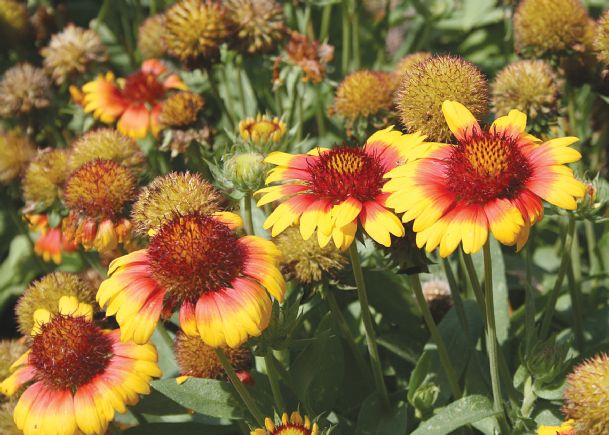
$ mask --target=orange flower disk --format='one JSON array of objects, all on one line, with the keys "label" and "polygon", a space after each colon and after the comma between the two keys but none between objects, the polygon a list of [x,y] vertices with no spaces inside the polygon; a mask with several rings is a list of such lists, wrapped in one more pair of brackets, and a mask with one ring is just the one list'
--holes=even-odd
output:
[{"label": "orange flower disk", "polygon": [[404,227],[396,215],[385,207],[388,194],[381,191],[385,182],[383,176],[405,159],[412,148],[422,143],[425,138],[417,133],[404,135],[389,128],[373,134],[362,148],[342,146],[332,149],[316,149],[307,154],[292,155],[281,152],[272,152],[265,161],[277,165],[266,179],[267,184],[279,181],[286,182],[261,189],[256,194],[264,194],[258,202],[258,207],[289,196],[266,220],[264,228],[271,228],[274,237],[296,222],[300,221],[300,233],[306,241],[317,230],[318,243],[323,247],[332,239],[339,249],[347,249],[353,242],[359,221],[370,237],[384,246],[391,246],[390,234],[400,237],[404,235]]},{"label": "orange flower disk", "polygon": [[543,217],[542,199],[561,208],[572,210],[576,208],[576,198],[581,198],[585,192],[585,185],[574,178],[572,170],[563,165],[580,159],[580,153],[568,146],[579,140],[574,137],[558,138],[539,144],[539,140],[526,133],[526,115],[516,110],[496,120],[489,129],[483,130],[470,112],[461,103],[446,101],[442,106],[447,123],[457,140],[458,144],[427,143],[411,156],[406,164],[395,169],[385,176],[391,179],[383,189],[391,194],[386,204],[403,214],[403,222],[414,221],[413,228],[417,235],[417,245],[431,251],[439,245],[441,257],[449,256],[461,242],[465,253],[475,253],[486,243],[489,229],[498,241],[507,245],[516,245],[519,250],[527,242],[530,226]]},{"label": "orange flower disk", "polygon": [[109,72],[104,76],[100,75],[94,80],[85,84],[82,89],[84,94],[83,99],[84,107],[86,112],[93,112],[94,116],[109,125],[118,119],[117,127],[120,132],[126,135],[137,139],[144,138],[150,130],[155,137],[160,129],[158,117],[161,109],[162,101],[169,89],[175,89],[186,90],[186,86],[176,74],[167,74],[167,69],[157,59],[150,59],[143,62],[140,70],[123,79],[116,81],[113,73]]},{"label": "orange flower disk", "polygon": [[126,341],[133,339],[137,343],[145,343],[150,337],[161,315],[170,316],[175,307],[179,306],[179,319],[182,330],[190,336],[199,336],[208,345],[214,347],[224,346],[237,347],[250,337],[260,335],[269,323],[272,304],[267,292],[282,302],[286,283],[275,265],[280,254],[273,243],[255,236],[238,237],[233,230],[241,225],[241,219],[232,213],[220,212],[210,215],[196,212],[184,215],[176,215],[154,232],[148,249],[140,250],[114,260],[109,266],[109,278],[101,284],[97,296],[100,306],[107,306],[106,315],[115,315],[121,329],[121,340]]}]

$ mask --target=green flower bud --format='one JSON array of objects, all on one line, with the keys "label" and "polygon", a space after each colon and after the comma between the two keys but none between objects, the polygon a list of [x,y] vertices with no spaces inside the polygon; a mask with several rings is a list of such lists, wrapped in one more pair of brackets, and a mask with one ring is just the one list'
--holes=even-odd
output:
[{"label": "green flower bud", "polygon": [[258,189],[264,185],[264,180],[267,169],[267,165],[263,162],[264,158],[263,154],[252,152],[240,153],[235,154],[224,162],[224,175],[233,185],[237,189],[243,191],[253,191]]}]

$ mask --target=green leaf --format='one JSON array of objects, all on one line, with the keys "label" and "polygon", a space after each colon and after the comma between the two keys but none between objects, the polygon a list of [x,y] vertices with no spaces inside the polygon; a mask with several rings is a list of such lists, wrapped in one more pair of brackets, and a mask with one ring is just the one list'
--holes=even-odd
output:
[{"label": "green leaf", "polygon": [[475,423],[481,420],[495,415],[490,401],[487,397],[479,395],[474,395],[465,397],[454,402],[442,409],[435,415],[420,425],[411,435],[441,435],[448,434],[457,429],[466,425]]},{"label": "green leaf", "polygon": [[242,419],[249,416],[232,386],[227,382],[210,379],[190,378],[184,383],[180,385],[176,383],[175,377],[151,382],[153,388],[179,404],[198,413],[209,416],[218,418],[235,419]]},{"label": "green leaf", "polygon": [[377,394],[373,394],[362,403],[358,417],[356,426],[355,435],[386,435],[384,434],[399,435],[406,434],[407,426],[407,406],[405,402],[400,402],[388,413],[383,407]]},{"label": "green leaf", "polygon": [[330,337],[319,337],[302,351],[291,366],[290,370],[298,398],[305,402],[308,408],[321,412],[331,409],[341,391],[341,387],[344,377],[344,355],[341,349],[340,340],[335,336]]}]

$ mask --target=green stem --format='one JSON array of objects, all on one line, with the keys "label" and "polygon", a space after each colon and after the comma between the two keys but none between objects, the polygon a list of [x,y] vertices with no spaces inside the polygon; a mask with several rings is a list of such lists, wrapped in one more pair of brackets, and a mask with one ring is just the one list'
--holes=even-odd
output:
[{"label": "green stem", "polygon": [[224,351],[222,348],[215,348],[216,354],[225,371],[227,376],[243,402],[246,406],[250,413],[254,418],[256,422],[260,427],[264,427],[264,416],[253,398],[244,385],[237,376]]},{"label": "green stem", "polygon": [[473,290],[478,304],[483,314],[485,311],[485,299],[482,290],[472,259],[470,255],[466,255],[462,250],[461,252],[461,256],[469,277],[471,284]]},{"label": "green stem", "polygon": [[367,344],[369,352],[373,375],[375,380],[377,391],[381,399],[383,406],[388,409],[389,405],[389,400],[387,390],[384,382],[382,366],[380,360],[374,327],[367,296],[363,272],[357,247],[355,240],[351,245],[349,249],[350,258],[356,283],[358,298],[360,303],[362,319],[366,333]]},{"label": "green stem", "polygon": [[411,274],[409,278],[411,286],[414,292],[420,309],[433,340],[436,345],[440,361],[446,374],[454,399],[459,399],[463,396],[458,380],[451,363],[445,343],[436,324],[435,323],[424,296],[419,276],[418,274]]},{"label": "green stem", "polygon": [[271,349],[269,348],[266,352],[264,356],[265,363],[266,369],[267,374],[271,388],[276,408],[279,413],[287,412],[284,401],[279,384],[272,360]]},{"label": "green stem", "polygon": [[525,300],[525,353],[528,355],[535,340],[536,333],[535,322],[535,301],[532,284],[532,273],[531,269],[532,265],[532,260],[533,244],[531,239],[526,246],[525,256],[526,266]]},{"label": "green stem", "polygon": [[328,2],[323,8],[319,40],[323,42],[328,38],[329,34],[329,29],[331,21],[331,15],[332,11],[333,3]]},{"label": "green stem", "polygon": [[571,256],[571,250],[575,228],[575,220],[573,215],[569,213],[569,219],[567,231],[563,241],[562,250],[562,257],[557,276],[554,286],[550,293],[548,300],[547,300],[539,336],[539,340],[545,340],[549,332],[557,301],[568,266]]},{"label": "green stem", "polygon": [[304,123],[304,111],[303,106],[304,92],[304,88],[303,90],[304,84],[300,83],[301,88],[299,93],[299,97],[297,101],[297,105],[298,113],[297,112],[298,123],[296,135],[296,143],[300,142],[302,139]]},{"label": "green stem", "polygon": [[487,240],[483,248],[484,266],[485,299],[487,334],[487,349],[489,360],[493,399],[493,408],[496,413],[501,429],[501,433],[509,433],[505,419],[501,389],[501,383],[499,369],[498,346],[496,331],[494,307],[494,300],[492,276],[492,262],[490,248],[490,240]]},{"label": "green stem", "polygon": [[358,0],[353,0],[351,11],[351,24],[352,28],[353,50],[353,69],[357,71],[360,67],[361,62],[360,45],[359,15],[358,6]]},{"label": "green stem", "polygon": [[[574,262],[572,258],[568,267],[567,268],[567,279],[572,305],[572,309],[573,325],[575,334],[575,347],[580,353],[583,351],[584,339],[582,315],[581,288],[581,276],[578,277],[574,269]],[[574,257],[575,253],[573,253]]]},{"label": "green stem", "polygon": [[299,98],[298,91],[298,87],[300,79],[300,76],[295,78],[292,88],[292,92],[290,97],[288,94],[288,98],[292,97],[291,98],[290,111],[288,115],[287,125],[290,129],[293,125],[296,111],[297,103],[297,99]]},{"label": "green stem", "polygon": [[244,208],[245,220],[244,224],[246,233],[250,235],[255,235],[254,227],[253,222],[252,205],[252,201],[251,192],[247,192],[244,198]]},{"label": "green stem", "polygon": [[338,305],[336,299],[332,290],[324,286],[324,295],[330,309],[331,313],[339,332],[347,343],[362,376],[369,379],[370,372],[366,363],[361,353],[358,349],[353,334],[352,334],[339,306]]},{"label": "green stem", "polygon": [[347,74],[349,70],[350,50],[350,32],[351,26],[349,22],[349,0],[343,0],[342,9],[342,71],[343,75]]}]

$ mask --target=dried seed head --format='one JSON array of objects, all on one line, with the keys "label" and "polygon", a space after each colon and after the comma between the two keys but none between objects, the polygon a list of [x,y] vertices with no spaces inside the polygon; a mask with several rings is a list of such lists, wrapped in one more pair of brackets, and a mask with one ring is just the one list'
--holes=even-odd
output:
[{"label": "dried seed head", "polygon": [[274,240],[282,255],[280,259],[280,263],[284,271],[291,277],[302,284],[311,284],[320,282],[324,274],[332,274],[337,272],[344,268],[347,263],[346,257],[331,243],[322,249],[315,238],[303,239],[298,228],[294,227],[290,227],[283,232],[277,237]]},{"label": "dried seed head", "polygon": [[145,59],[161,58],[165,53],[163,42],[164,18],[164,14],[156,14],[143,21],[138,30],[138,39],[137,43],[138,49],[142,54]]},{"label": "dried seed head", "polygon": [[396,105],[403,124],[410,132],[421,131],[430,141],[449,141],[452,135],[441,109],[442,103],[447,100],[457,101],[467,107],[475,117],[480,118],[487,113],[488,89],[486,80],[480,71],[475,65],[460,58],[452,56],[434,56],[413,66],[410,73],[403,77],[396,99]]},{"label": "dried seed head", "polygon": [[96,290],[90,286],[76,275],[63,272],[55,272],[45,276],[38,281],[34,282],[25,291],[23,295],[19,300],[16,309],[17,322],[20,332],[25,335],[29,335],[34,325],[34,313],[39,309],[45,309],[52,314],[59,313],[59,300],[64,296],[73,296],[83,303],[89,304],[94,307],[97,306],[95,299]]},{"label": "dried seed head", "polygon": [[44,70],[35,67],[27,63],[20,63],[7,70],[0,81],[0,117],[10,117],[23,115],[48,106],[51,100],[51,82],[45,74]]},{"label": "dried seed head", "polygon": [[185,215],[197,212],[203,214],[210,214],[220,210],[221,197],[217,190],[208,182],[204,180],[197,174],[172,172],[162,177],[158,177],[142,190],[133,206],[132,213],[133,220],[137,231],[144,235],[151,231],[156,232],[162,225],[170,221],[177,215]]},{"label": "dried seed head", "polygon": [[195,124],[204,105],[204,100],[201,95],[191,92],[179,92],[170,96],[163,102],[159,116],[159,121],[163,126],[170,127],[183,127]]},{"label": "dried seed head", "polygon": [[61,85],[76,75],[84,73],[91,64],[105,62],[107,58],[107,51],[96,31],[89,29],[84,29],[70,24],[61,32],[53,35],[48,45],[40,51],[44,59],[44,66],[51,76],[57,85]]},{"label": "dried seed head", "polygon": [[361,70],[348,75],[337,88],[332,111],[346,119],[353,120],[360,117],[368,117],[390,109],[393,102],[393,93],[396,87],[396,82],[394,74],[365,70]]},{"label": "dried seed head", "polygon": [[590,20],[587,10],[580,0],[523,0],[518,6],[514,15],[514,25],[515,47],[516,51],[527,57],[537,57],[552,54],[562,54],[571,50],[576,51],[584,51],[590,38]]},{"label": "dried seed head", "polygon": [[516,109],[522,111],[533,121],[538,117],[550,118],[557,114],[560,95],[561,83],[551,67],[547,62],[540,60],[522,60],[510,64],[500,71],[492,85],[492,103],[493,109],[497,116],[507,115],[511,109]]},{"label": "dried seed head", "polygon": [[31,159],[36,155],[36,149],[29,139],[16,129],[8,132],[2,132],[0,129],[0,184],[7,184],[13,181],[23,173]]},{"label": "dried seed head", "polygon": [[567,378],[567,384],[563,394],[564,398],[563,413],[574,420],[575,433],[598,435],[609,433],[609,356],[605,354],[599,354],[577,366]]},{"label": "dried seed head", "polygon": [[250,54],[272,51],[278,42],[282,40],[286,34],[286,27],[284,21],[283,8],[279,3],[274,0],[227,0],[225,3],[232,19],[236,23],[237,32],[235,37],[237,45],[244,51]]},{"label": "dried seed head", "polygon": [[50,148],[40,151],[27,167],[23,181],[23,196],[26,203],[34,205],[40,204],[49,207],[59,198],[63,185],[68,175],[68,152],[63,149],[53,149]]}]

